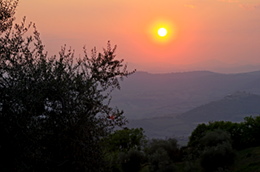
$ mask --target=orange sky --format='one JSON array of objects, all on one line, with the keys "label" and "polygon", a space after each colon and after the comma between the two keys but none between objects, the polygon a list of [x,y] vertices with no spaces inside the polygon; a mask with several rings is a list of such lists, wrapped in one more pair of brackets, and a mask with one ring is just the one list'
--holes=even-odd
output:
[{"label": "orange sky", "polygon": [[[112,44],[118,44],[117,52],[118,58],[123,58],[128,62],[130,66],[139,70],[153,72],[167,72],[203,69],[208,70],[218,70],[221,65],[226,66],[252,65],[260,64],[260,0],[152,0],[72,0],[20,0],[16,17],[18,21],[25,15],[28,21],[36,23],[38,29],[46,46],[46,50],[51,54],[56,54],[62,45],[66,44],[77,50],[75,55],[82,54],[81,48],[85,45],[90,50],[95,46],[100,50],[106,46],[106,42],[110,40]],[[162,24],[168,27],[170,36],[169,40],[164,42],[157,39],[154,30],[157,26]]]}]

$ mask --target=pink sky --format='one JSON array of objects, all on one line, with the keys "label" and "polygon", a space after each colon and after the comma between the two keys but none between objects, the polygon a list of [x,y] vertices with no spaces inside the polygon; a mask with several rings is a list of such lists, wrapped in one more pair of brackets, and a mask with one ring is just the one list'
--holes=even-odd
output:
[{"label": "pink sky", "polygon": [[[75,0],[71,1],[67,0],[20,0],[16,17],[19,22],[23,16],[27,16],[27,22],[32,21],[36,24],[47,50],[50,55],[57,53],[62,45],[66,44],[76,50],[76,55],[83,54],[81,50],[84,45],[90,50],[95,46],[100,50],[105,47],[108,40],[113,44],[118,45],[117,54],[119,58],[123,58],[130,66],[139,70],[151,72],[171,72],[179,70],[194,70],[199,69],[212,70],[216,70],[215,66],[221,67],[247,65],[260,65],[260,0],[152,0]],[[161,24],[167,25],[171,36],[167,42],[163,43],[156,38],[156,34],[151,31]]]}]

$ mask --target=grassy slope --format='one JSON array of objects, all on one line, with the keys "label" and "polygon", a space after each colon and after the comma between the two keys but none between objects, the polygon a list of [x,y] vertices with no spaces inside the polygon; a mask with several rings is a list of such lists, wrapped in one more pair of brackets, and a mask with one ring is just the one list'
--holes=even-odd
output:
[{"label": "grassy slope", "polygon": [[254,148],[249,148],[238,152],[237,160],[233,167],[231,171],[238,172],[260,172],[260,147],[256,147]]}]

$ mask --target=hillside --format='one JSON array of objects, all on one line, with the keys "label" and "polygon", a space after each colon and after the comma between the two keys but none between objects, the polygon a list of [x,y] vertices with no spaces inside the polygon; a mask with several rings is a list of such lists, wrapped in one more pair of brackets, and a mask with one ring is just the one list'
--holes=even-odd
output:
[{"label": "hillside", "polygon": [[172,137],[177,139],[181,145],[186,145],[189,136],[198,123],[206,123],[210,121],[221,121],[219,120],[238,122],[243,121],[244,117],[252,115],[252,116],[260,114],[260,95],[253,94],[245,92],[235,92],[235,93],[228,95],[223,98],[197,107],[178,116],[160,117],[155,118],[139,119],[135,119],[129,120],[129,124],[127,126],[131,128],[138,128],[142,127],[145,131],[145,134],[150,138],[168,138]]},{"label": "hillside", "polygon": [[229,121],[235,121],[239,122],[244,120],[242,119],[247,116],[260,114],[260,95],[252,94],[244,92],[237,92],[229,95],[224,98],[217,101],[211,102],[193,109],[184,113],[177,118],[179,118],[186,121],[193,122],[199,122],[197,123],[212,121],[220,120]]},{"label": "hillside", "polygon": [[160,118],[140,119],[133,120],[129,120],[129,122],[126,127],[133,128],[143,128],[145,132],[145,135],[149,138],[158,138],[162,139],[169,138],[175,138],[177,139],[179,144],[182,145],[186,145],[188,141],[188,138],[193,130],[195,129],[196,125],[196,124],[189,123],[181,119],[177,119],[176,117],[160,117]]},{"label": "hillside", "polygon": [[237,172],[260,172],[260,147],[252,147],[254,148],[250,148],[243,150],[239,151],[237,154],[237,159],[235,163],[232,168],[232,171]]},{"label": "hillside", "polygon": [[124,110],[125,114],[128,119],[138,119],[159,117],[168,116],[176,116],[193,109],[201,105],[218,100],[237,91],[244,91],[256,94],[260,94],[260,71],[247,73],[233,74],[223,74],[204,71],[198,71],[196,72],[173,73],[165,74],[152,74],[144,72],[137,72],[125,80],[121,84],[121,90],[114,92],[112,102],[116,106]]}]

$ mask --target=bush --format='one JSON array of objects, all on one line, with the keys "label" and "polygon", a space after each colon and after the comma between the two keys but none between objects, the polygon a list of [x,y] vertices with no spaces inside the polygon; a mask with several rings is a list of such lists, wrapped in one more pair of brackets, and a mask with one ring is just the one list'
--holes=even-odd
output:
[{"label": "bush", "polygon": [[122,171],[120,170],[126,171],[129,169],[134,170],[142,168],[140,167],[144,160],[144,153],[142,153],[142,149],[146,141],[143,129],[142,128],[138,128],[132,129],[125,128],[121,130],[117,130],[103,139],[102,144],[103,148],[104,146],[105,160],[108,165],[110,170],[115,172],[118,171]]},{"label": "bush", "polygon": [[180,161],[180,151],[177,144],[177,141],[174,139],[163,140],[159,139],[154,139],[149,142],[148,143],[146,149],[146,154],[148,158],[149,167],[151,172],[159,171],[160,172],[175,171],[176,169],[174,162]]},{"label": "bush", "polygon": [[142,167],[143,162],[144,164],[145,157],[143,152],[136,150],[132,149],[125,153],[126,152],[121,152],[118,157],[120,161],[119,162],[123,171],[124,172],[138,172]]},{"label": "bush", "polygon": [[201,153],[200,159],[200,163],[203,169],[208,172],[215,171],[221,168],[223,169],[227,169],[228,167],[234,163],[235,157],[235,153],[232,147],[231,142],[230,136],[227,132],[220,130],[214,130],[216,131],[211,131],[207,132],[205,136],[201,139],[201,143],[203,146],[203,150]]}]

